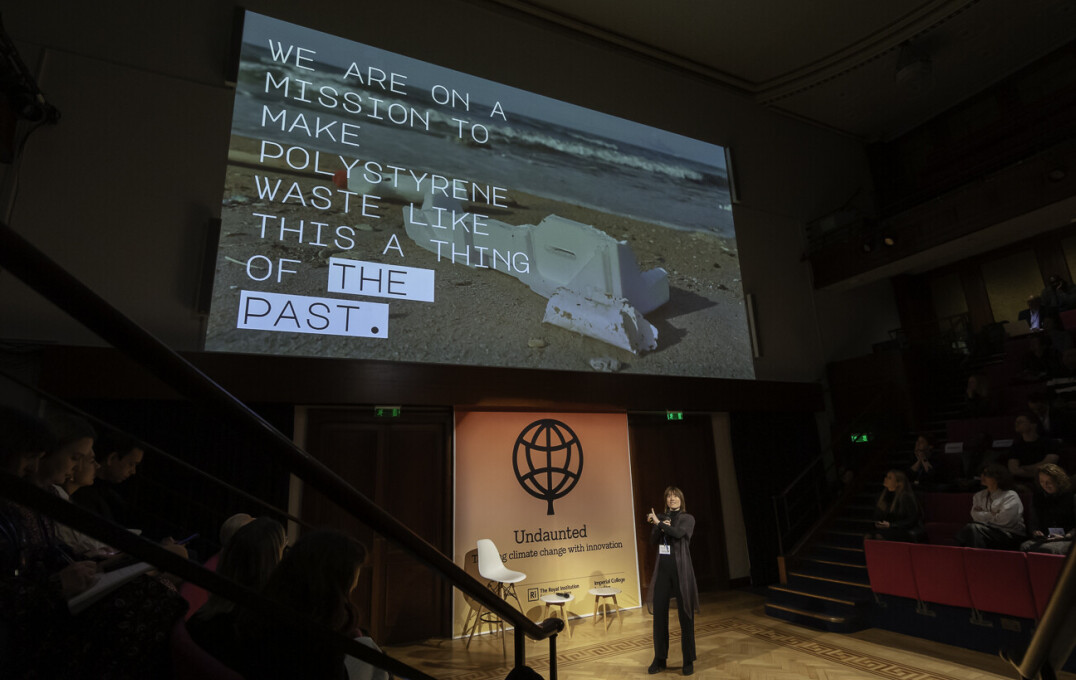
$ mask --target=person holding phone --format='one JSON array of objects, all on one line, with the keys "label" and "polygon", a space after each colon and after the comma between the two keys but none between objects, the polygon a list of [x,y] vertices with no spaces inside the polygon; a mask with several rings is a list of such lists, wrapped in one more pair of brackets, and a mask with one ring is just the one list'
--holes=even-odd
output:
[{"label": "person holding phone", "polygon": [[1040,552],[1063,555],[1070,551],[1076,526],[1076,500],[1070,479],[1063,469],[1055,464],[1049,463],[1041,466],[1038,473],[1038,487],[1033,495],[1028,526],[1029,539],[1020,545],[1020,549],[1026,552]]},{"label": "person holding phone", "polygon": [[694,614],[700,610],[698,589],[690,554],[690,542],[695,525],[695,518],[686,512],[684,494],[678,487],[670,486],[664,492],[665,506],[664,513],[656,514],[652,508],[646,519],[652,525],[650,541],[659,548],[647,596],[647,604],[654,618],[654,659],[647,672],[654,675],[666,668],[669,644],[669,627],[668,618],[670,599],[676,596],[680,626],[683,662],[682,675],[693,675],[693,663],[695,659]]}]

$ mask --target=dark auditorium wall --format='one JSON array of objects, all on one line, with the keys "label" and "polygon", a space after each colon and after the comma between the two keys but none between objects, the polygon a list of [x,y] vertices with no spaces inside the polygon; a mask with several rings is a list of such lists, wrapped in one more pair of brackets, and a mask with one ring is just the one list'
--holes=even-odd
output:
[{"label": "dark auditorium wall", "polygon": [[777,557],[780,553],[773,507],[773,497],[780,494],[821,452],[816,425],[811,414],[789,413],[734,413],[730,416],[732,446],[746,530],[748,536],[751,582],[757,586],[779,581]]},{"label": "dark auditorium wall", "polygon": [[[222,83],[232,28],[233,3],[212,1],[142,3],[128,0],[99,4],[65,0],[53,3],[10,3],[3,22],[50,99],[64,113],[60,124],[38,130],[25,149],[12,225],[114,304],[176,348],[196,351],[202,342],[202,319],[194,309],[207,222],[219,214],[233,91]],[[835,210],[856,192],[872,193],[865,151],[859,141],[779,114],[710,83],[616,48],[520,17],[506,9],[462,0],[401,0],[392,3],[249,0],[249,9],[591,108],[732,148],[742,203],[734,207],[745,290],[755,297],[763,352],[755,368],[760,379],[810,381],[823,377],[825,363],[835,355],[868,352],[880,328],[897,325],[892,293],[884,284],[854,294],[828,293],[816,299],[804,255],[803,223]],[[98,340],[5,275],[0,278],[0,338],[75,344],[98,344]],[[854,321],[838,318],[851,302],[865,315]]]}]

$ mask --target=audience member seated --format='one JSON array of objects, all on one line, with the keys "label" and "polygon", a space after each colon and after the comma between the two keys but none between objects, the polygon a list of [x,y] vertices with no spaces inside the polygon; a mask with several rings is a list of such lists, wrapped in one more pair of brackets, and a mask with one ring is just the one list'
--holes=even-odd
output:
[{"label": "audience member seated", "polygon": [[1054,274],[1048,277],[1047,283],[1040,296],[1042,306],[1060,312],[1076,307],[1076,287],[1058,275]]},{"label": "audience member seated", "polygon": [[[57,539],[53,522],[48,517],[9,501],[0,500],[0,625],[1,645],[5,650],[18,649],[18,653],[5,656],[4,677],[80,678],[85,677],[132,678],[167,677],[169,670],[168,638],[171,628],[187,607],[184,601],[160,582],[144,575],[131,580],[72,617],[66,600],[89,589],[96,580],[96,565],[91,561],[75,561],[68,548]],[[79,456],[57,452],[43,438],[40,422],[16,411],[0,407],[0,474],[13,475],[43,487],[65,481]],[[58,416],[55,430],[60,433],[69,426]],[[39,469],[36,461],[50,459]]]},{"label": "audience member seated", "polygon": [[1063,371],[1059,353],[1051,345],[1049,336],[1041,333],[1032,336],[1029,341],[1029,348],[1023,359],[1023,368],[1019,375],[1022,380],[1030,382],[1041,381],[1061,375]]},{"label": "audience member seated", "polygon": [[913,452],[914,461],[907,471],[907,477],[913,487],[920,488],[930,488],[933,484],[936,471],[931,459],[933,452],[933,445],[928,435],[918,435]]},{"label": "audience member seated", "polygon": [[[57,426],[52,427],[57,436],[52,446],[61,458],[66,456],[69,449],[79,454],[71,474],[60,484],[54,484],[51,489],[61,498],[70,501],[70,496],[79,489],[93,484],[98,466],[92,444],[96,435],[91,425],[80,418],[73,418],[68,420],[63,432],[57,432]],[[90,559],[101,559],[115,552],[106,544],[62,524],[56,524],[56,536],[75,553]],[[52,456],[48,455],[42,460],[49,460]]]},{"label": "audience member seated", "polygon": [[134,475],[144,456],[144,448],[137,440],[122,434],[115,434],[102,438],[99,443],[97,459],[100,464],[94,484],[80,489],[70,499],[77,504],[109,520],[126,527],[138,528],[127,502],[117,490],[117,486]]},{"label": "audience member seated", "polygon": [[1005,467],[996,464],[985,466],[979,477],[984,488],[973,496],[971,515],[972,521],[956,534],[955,541],[958,546],[994,549],[1013,549],[1021,544],[1025,536],[1025,527],[1023,517],[1023,504],[1013,486],[1012,476]]},{"label": "audience member seated", "polygon": [[[74,621],[66,606],[67,599],[88,589],[95,580],[96,568],[93,562],[85,561],[60,567],[55,562],[59,555],[33,545],[26,531],[27,518],[37,519],[28,509],[0,498],[0,641],[5,677],[63,677],[77,675],[78,658],[74,654],[78,637]],[[37,477],[39,461],[49,447],[51,439],[47,426],[37,418],[8,407],[0,406],[0,474],[31,482]]]},{"label": "audience member seated", "polygon": [[1028,528],[1029,539],[1021,545],[1021,550],[1028,552],[1039,552],[1063,555],[1068,553],[1072,545],[1074,530],[1076,526],[1076,499],[1069,476],[1058,465],[1046,464],[1040,467],[1038,474],[1038,486],[1033,496]]},{"label": "audience member seated", "polygon": [[[220,575],[256,591],[261,591],[283,555],[286,543],[284,527],[278,522],[266,516],[247,522],[236,530],[225,543],[216,571]],[[238,651],[235,629],[237,611],[234,603],[219,596],[211,593],[206,603],[188,620],[187,625],[191,638],[201,647],[229,667],[239,670],[242,664]]]},{"label": "audience member seated", "polygon": [[965,399],[963,416],[967,418],[975,418],[993,415],[995,409],[990,397],[989,386],[989,379],[983,374],[973,374],[968,377],[965,393]]},{"label": "audience member seated", "polygon": [[904,472],[897,470],[888,470],[883,482],[884,488],[877,501],[874,513],[874,522],[875,530],[867,534],[867,538],[894,541],[917,541],[923,532],[920,508],[915,495]]},{"label": "audience member seated", "polygon": [[[284,556],[262,591],[266,596],[303,617],[337,632],[353,637],[361,636],[350,598],[367,555],[365,547],[345,534],[334,531],[316,531],[304,534]],[[243,657],[243,672],[248,677],[270,680],[299,678],[335,679],[348,677],[343,654],[336,652],[299,621],[291,625],[244,610],[240,612],[236,626]]]},{"label": "audience member seated", "polygon": [[1042,320],[1045,315],[1042,306],[1042,301],[1040,297],[1036,296],[1028,296],[1027,301],[1028,307],[1018,313],[1018,321],[1026,321],[1030,330],[1040,330],[1042,327]]},{"label": "audience member seated", "polygon": [[1018,436],[1014,439],[1007,462],[1007,468],[1011,475],[1021,480],[1032,480],[1036,479],[1039,466],[1046,463],[1056,463],[1059,457],[1056,443],[1039,435],[1039,425],[1037,417],[1033,413],[1027,412],[1015,417],[1014,428]]}]

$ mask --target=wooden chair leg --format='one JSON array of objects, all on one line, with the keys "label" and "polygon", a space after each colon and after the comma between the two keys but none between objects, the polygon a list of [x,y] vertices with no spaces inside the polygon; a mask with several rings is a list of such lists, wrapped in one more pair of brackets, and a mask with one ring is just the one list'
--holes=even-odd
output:
[{"label": "wooden chair leg", "polygon": [[484,607],[480,605],[475,617],[474,623],[470,630],[470,635],[468,636],[465,648],[469,649],[469,646],[477,630],[481,624],[482,620],[481,618]]}]

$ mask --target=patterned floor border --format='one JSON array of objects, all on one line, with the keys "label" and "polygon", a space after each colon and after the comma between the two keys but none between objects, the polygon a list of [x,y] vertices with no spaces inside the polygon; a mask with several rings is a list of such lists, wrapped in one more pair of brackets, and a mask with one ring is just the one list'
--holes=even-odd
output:
[{"label": "patterned floor border", "polygon": [[[699,639],[720,633],[737,632],[771,644],[787,648],[867,673],[874,677],[896,680],[958,680],[952,676],[916,667],[910,664],[852,650],[844,647],[757,623],[733,618],[696,626],[696,638]],[[558,670],[576,665],[614,656],[652,649],[652,635],[644,634],[623,637],[612,641],[587,646],[558,653]],[[449,680],[497,680],[507,675],[507,667],[442,676]],[[529,665],[544,676],[549,667],[548,654],[528,659]],[[670,633],[670,646],[675,649],[680,635],[675,630]],[[696,663],[701,669],[706,666],[708,660],[704,654]]]}]

